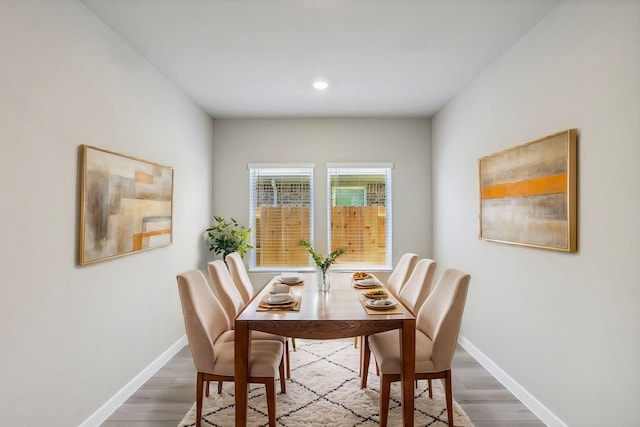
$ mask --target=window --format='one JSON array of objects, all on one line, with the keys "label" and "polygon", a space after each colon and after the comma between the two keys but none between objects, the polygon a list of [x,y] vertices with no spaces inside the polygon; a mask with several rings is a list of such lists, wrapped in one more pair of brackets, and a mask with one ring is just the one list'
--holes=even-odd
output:
[{"label": "window", "polygon": [[366,187],[334,187],[332,190],[332,206],[366,206]]},{"label": "window", "polygon": [[252,270],[275,270],[300,269],[308,266],[309,259],[307,251],[298,245],[299,239],[313,240],[313,164],[293,165],[250,164],[250,217],[254,250],[250,254],[249,265]]},{"label": "window", "polygon": [[391,268],[391,172],[392,164],[328,164],[328,182],[328,231],[331,250],[341,247],[347,248],[347,252],[336,260],[336,267],[366,269],[384,269]]}]

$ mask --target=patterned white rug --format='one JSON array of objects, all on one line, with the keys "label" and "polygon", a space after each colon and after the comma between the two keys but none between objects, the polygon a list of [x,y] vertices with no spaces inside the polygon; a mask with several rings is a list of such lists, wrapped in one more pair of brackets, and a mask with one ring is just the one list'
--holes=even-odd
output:
[{"label": "patterned white rug", "polygon": [[[375,373],[375,366],[371,364],[367,388],[361,391],[358,373],[359,349],[353,347],[353,339],[320,341],[296,339],[297,351],[291,353],[291,379],[287,381],[287,394],[280,394],[278,382],[276,386],[277,394],[276,408],[278,426],[292,427],[305,426],[377,426],[379,422],[379,378]],[[416,390],[415,411],[415,426],[443,427],[448,425],[443,392],[441,382],[436,380],[433,384],[434,388],[433,399],[428,398],[427,381],[420,381]],[[234,384],[225,382],[222,394],[218,396],[216,383],[212,383],[209,399],[205,397],[202,426],[230,427],[234,425]],[[268,426],[266,399],[263,385],[251,385],[249,390],[248,413],[248,426]],[[391,391],[391,399],[388,426],[393,427],[402,425],[400,383],[393,383]],[[454,402],[454,422],[456,427],[473,427],[472,423],[458,404]],[[190,427],[195,425],[195,403],[180,423],[177,427]]]}]

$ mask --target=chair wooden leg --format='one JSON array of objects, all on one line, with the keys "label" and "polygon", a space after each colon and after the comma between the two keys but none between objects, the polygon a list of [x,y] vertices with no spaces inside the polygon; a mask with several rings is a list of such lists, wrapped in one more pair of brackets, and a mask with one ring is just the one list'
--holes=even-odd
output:
[{"label": "chair wooden leg", "polygon": [[428,384],[429,398],[432,399],[433,397],[432,380],[430,379],[428,379]]},{"label": "chair wooden leg", "polygon": [[[358,372],[358,376],[361,377],[362,375],[362,368],[363,362],[362,364],[362,359],[364,356],[364,341],[368,338],[363,335],[361,336],[355,337],[354,340],[356,340],[360,341],[360,371]],[[358,346],[354,344],[355,348],[356,347]]]},{"label": "chair wooden leg", "polygon": [[[287,379],[290,379],[290,356],[289,341],[287,338],[285,341],[286,365]],[[293,342],[293,337],[292,340]]]},{"label": "chair wooden leg", "polygon": [[223,381],[221,380],[219,381],[218,382],[218,394],[221,394],[222,393]]},{"label": "chair wooden leg", "polygon": [[286,383],[285,374],[284,357],[280,362],[279,368],[281,391],[281,393],[286,394]]},{"label": "chair wooden leg", "polygon": [[210,381],[204,381],[205,395],[207,397],[209,397],[209,393]]},{"label": "chair wooden leg", "polygon": [[355,336],[357,337],[354,337],[354,348],[358,348],[358,342],[360,337],[359,336]]},{"label": "chair wooden leg", "polygon": [[448,423],[450,427],[454,427],[453,414],[453,410],[452,385],[452,381],[451,370],[445,371],[445,376],[444,380],[445,384],[445,391],[446,405],[448,417]]},{"label": "chair wooden leg", "polygon": [[276,427],[276,408],[275,385],[275,380],[272,378],[268,378],[265,383],[267,399],[268,411],[269,427]]},{"label": "chair wooden leg", "polygon": [[390,395],[391,381],[388,376],[382,375],[380,385],[380,427],[386,427],[388,420],[388,415],[390,403]]},{"label": "chair wooden leg", "polygon": [[294,352],[298,350],[296,350],[295,338],[292,337],[291,339],[293,350]]},{"label": "chair wooden leg", "polygon": [[[196,419],[195,426],[200,427],[201,425],[202,410],[203,402],[203,397],[204,377],[203,373],[197,371],[196,388]],[[207,390],[208,388],[208,380],[207,382]]]},{"label": "chair wooden leg", "polygon": [[367,336],[363,336],[362,341],[362,349],[361,368],[360,366],[361,374],[361,387],[362,389],[366,388],[368,376],[368,370],[370,362],[370,350]]}]

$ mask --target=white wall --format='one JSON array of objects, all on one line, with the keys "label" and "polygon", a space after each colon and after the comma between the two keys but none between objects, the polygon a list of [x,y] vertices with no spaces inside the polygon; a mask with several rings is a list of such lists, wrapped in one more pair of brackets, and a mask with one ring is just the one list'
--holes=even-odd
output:
[{"label": "white wall", "polygon": [[[640,273],[639,253],[640,165],[640,1],[564,1],[433,119],[434,211],[434,254],[440,264],[460,268],[473,275],[461,334],[551,413],[549,425],[590,426],[637,426],[640,421]],[[579,252],[572,254],[478,241],[478,158],[568,128],[578,128],[579,196]]]},{"label": "white wall", "polygon": [[[248,163],[279,162],[302,162],[315,164],[314,184],[315,202],[315,245],[319,251],[326,254],[326,193],[326,162],[393,162],[392,178],[393,198],[393,256],[394,266],[403,252],[414,252],[423,257],[431,257],[431,163],[430,122],[426,119],[215,119],[214,124],[214,191],[213,204],[215,213],[227,218],[232,216],[245,224],[249,225],[249,186]],[[270,276],[257,274],[252,276],[255,287],[261,284]]]},{"label": "white wall", "polygon": [[[71,0],[3,0],[0,4],[0,182],[2,198],[0,213],[0,379],[0,425],[78,426],[153,361],[185,335],[175,278],[177,272],[203,265],[208,254],[201,237],[211,214],[212,121],[144,61],[79,2]],[[79,145],[88,144],[174,167],[174,242],[170,246],[82,267],[77,266]]]}]

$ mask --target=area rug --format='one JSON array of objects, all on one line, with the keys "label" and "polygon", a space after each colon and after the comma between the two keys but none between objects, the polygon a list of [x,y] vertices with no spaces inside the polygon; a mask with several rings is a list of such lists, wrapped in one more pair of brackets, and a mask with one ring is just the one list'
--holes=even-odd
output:
[{"label": "area rug", "polygon": [[[372,362],[366,390],[360,389],[360,379],[358,375],[359,349],[353,347],[353,340],[306,340],[296,339],[297,351],[291,353],[291,379],[286,381],[287,394],[280,394],[279,383],[276,384],[277,425],[287,427],[312,426],[357,426],[367,427],[379,425],[379,380]],[[433,400],[428,397],[427,381],[420,381],[416,390],[414,426],[444,427],[448,425],[443,389],[440,381],[436,379],[433,383]],[[210,396],[204,400],[202,426],[234,427],[234,383],[224,383],[222,394],[217,395],[217,385],[212,383]],[[248,403],[248,426],[268,426],[265,390],[263,385],[250,385]],[[393,383],[391,391],[391,398],[388,426],[393,427],[402,426],[400,383]],[[458,404],[454,401],[454,423],[456,427],[473,427],[472,423]],[[191,427],[195,425],[195,403],[177,427]]]}]

